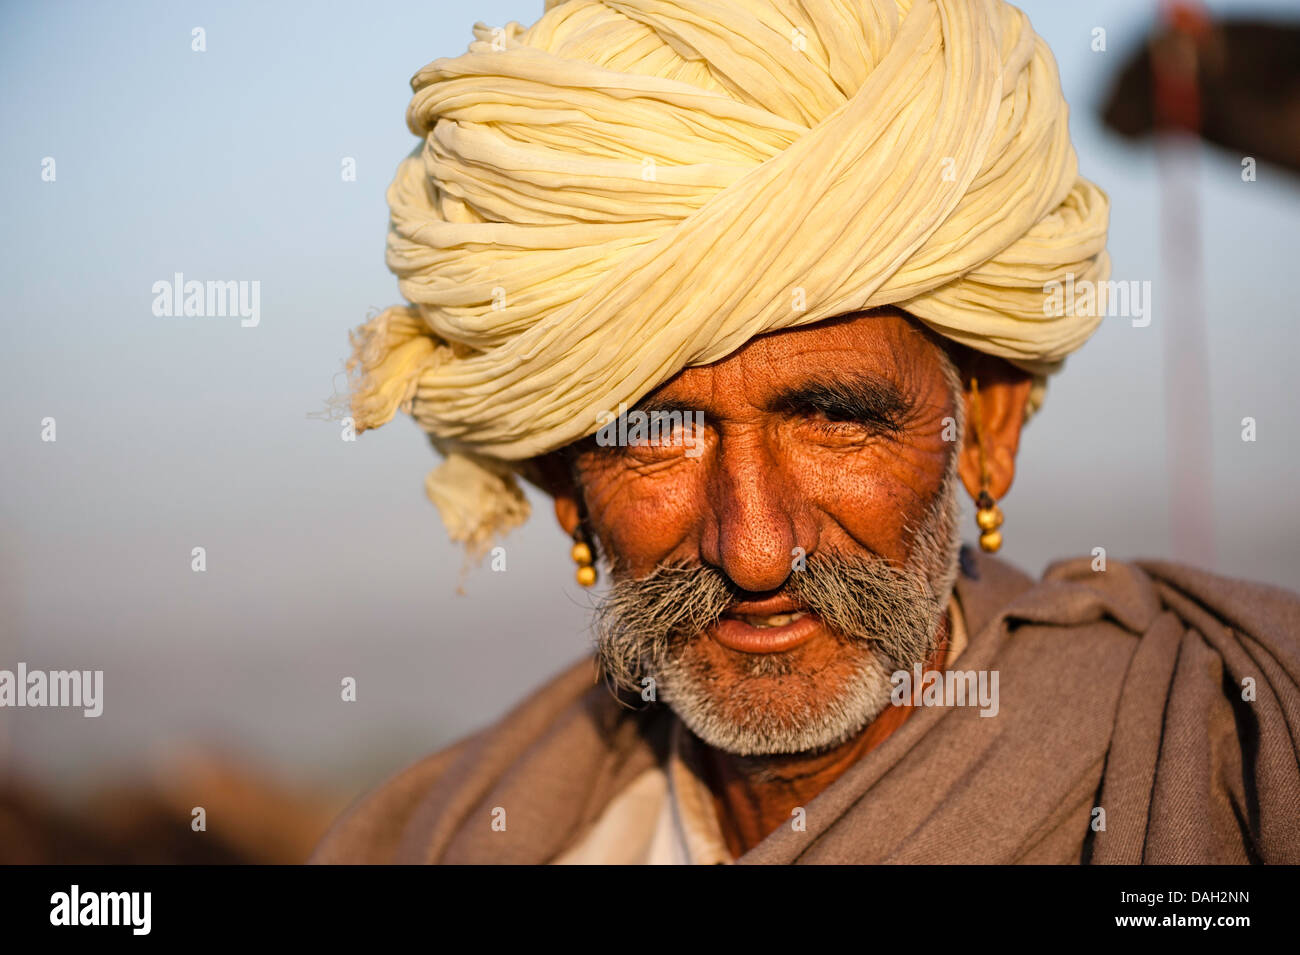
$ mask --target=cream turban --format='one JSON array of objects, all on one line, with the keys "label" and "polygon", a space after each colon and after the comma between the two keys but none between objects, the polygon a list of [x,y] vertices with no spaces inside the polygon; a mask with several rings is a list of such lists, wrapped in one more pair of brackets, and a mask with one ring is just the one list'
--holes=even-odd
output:
[{"label": "cream turban", "polygon": [[1045,282],[1105,280],[1108,201],[1102,190],[1079,176],[1054,59],[1021,12],[999,0],[551,0],[532,28],[478,26],[466,55],[436,60],[416,74],[406,121],[424,143],[402,162],[387,195],[392,214],[386,259],[410,305],[388,308],[354,335],[352,414],[359,430],[380,426],[401,410],[412,414],[446,458],[425,483],[453,538],[478,551],[529,515],[516,475],[524,460],[595,433],[605,412],[632,404],[684,368],[722,359],[754,336],[876,306],[897,304],[949,339],[1007,359],[1036,375],[1035,408],[1046,376],[1097,327],[1099,312],[1045,316]]}]

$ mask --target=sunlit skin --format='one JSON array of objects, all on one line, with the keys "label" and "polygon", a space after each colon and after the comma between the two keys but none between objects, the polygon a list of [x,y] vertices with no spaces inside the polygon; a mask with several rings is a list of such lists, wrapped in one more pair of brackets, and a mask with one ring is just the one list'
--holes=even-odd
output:
[{"label": "sunlit skin", "polygon": [[[571,536],[585,504],[587,526],[619,575],[643,576],[665,562],[713,565],[747,593],[731,613],[769,613],[795,608],[782,593],[799,547],[809,559],[820,552],[884,558],[901,565],[910,556],[913,532],[939,493],[952,444],[944,439],[944,419],[955,415],[942,370],[939,339],[901,311],[884,309],[760,336],[716,364],[686,369],[642,400],[638,409],[698,409],[705,414],[700,455],[690,458],[681,446],[597,447],[590,439],[576,448],[576,488],[556,456],[540,462],[553,495],[560,524]],[[705,746],[705,768],[724,836],[733,854],[741,855],[781,825],[906,720],[908,708],[890,707],[848,742],[824,752],[743,758]],[[973,498],[982,486],[969,385],[972,374],[979,380],[989,492],[1000,501],[1010,488],[1030,379],[1001,360],[959,349],[953,356],[966,387],[967,432],[959,461],[961,481]],[[844,384],[860,388],[864,381],[900,399],[889,414],[848,421],[793,400],[810,384]],[[784,653],[801,672],[817,672],[817,686],[848,678],[841,645],[814,619],[810,635]],[[718,681],[754,680],[745,665],[750,654],[719,643],[713,633],[698,638]]]}]

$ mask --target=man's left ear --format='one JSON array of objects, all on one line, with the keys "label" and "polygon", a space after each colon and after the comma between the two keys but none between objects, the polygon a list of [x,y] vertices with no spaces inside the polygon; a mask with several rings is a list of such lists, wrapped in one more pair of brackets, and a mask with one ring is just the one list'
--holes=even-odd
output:
[{"label": "man's left ear", "polygon": [[[1015,473],[1015,463],[1027,399],[1033,383],[1032,376],[998,357],[969,351],[961,369],[965,390],[966,420],[964,442],[958,466],[963,483],[974,500],[985,486],[981,469],[981,442],[988,481],[987,490],[995,500],[1001,500],[1009,492]],[[972,380],[978,384],[978,402],[976,402]],[[976,422],[977,408],[981,419],[979,430]]]}]

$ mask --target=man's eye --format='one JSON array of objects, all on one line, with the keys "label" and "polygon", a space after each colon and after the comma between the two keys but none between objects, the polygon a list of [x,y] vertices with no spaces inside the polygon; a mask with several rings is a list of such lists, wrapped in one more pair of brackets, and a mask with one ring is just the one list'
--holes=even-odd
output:
[{"label": "man's eye", "polygon": [[856,414],[846,410],[816,408],[808,410],[804,417],[817,429],[834,434],[873,434],[894,432],[898,430],[894,422],[882,420],[877,416]]},{"label": "man's eye", "polygon": [[861,422],[848,418],[827,416],[827,415],[818,414],[811,417],[811,424],[820,430],[833,433],[863,433],[874,430]]},{"label": "man's eye", "polygon": [[632,411],[625,418],[611,424],[596,435],[596,443],[611,450],[659,456],[684,454],[689,457],[698,456],[704,436],[703,415],[677,412],[645,412]]},{"label": "man's eye", "polygon": [[690,427],[679,422],[666,422],[660,425],[654,425],[643,434],[639,435],[633,433],[629,435],[629,444],[640,446],[682,446],[693,434]]}]

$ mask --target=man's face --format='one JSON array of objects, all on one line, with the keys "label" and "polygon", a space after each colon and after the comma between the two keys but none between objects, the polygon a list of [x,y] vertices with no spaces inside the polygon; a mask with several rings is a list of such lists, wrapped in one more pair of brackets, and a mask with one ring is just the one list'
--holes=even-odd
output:
[{"label": "man's face", "polygon": [[951,589],[956,563],[956,462],[963,410],[959,384],[942,350],[908,316],[889,310],[761,336],[712,366],[685,369],[636,406],[643,411],[703,412],[703,430],[624,446],[600,447],[591,438],[580,446],[575,466],[591,529],[612,566],[614,582],[599,625],[607,664],[639,660],[660,694],[698,735],[719,748],[747,754],[803,751],[833,745],[856,733],[889,702],[888,674],[927,656]]}]

